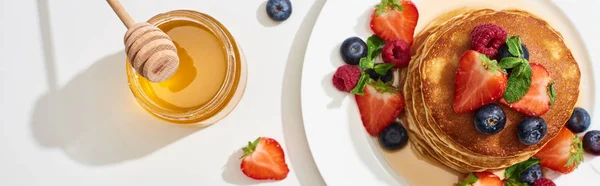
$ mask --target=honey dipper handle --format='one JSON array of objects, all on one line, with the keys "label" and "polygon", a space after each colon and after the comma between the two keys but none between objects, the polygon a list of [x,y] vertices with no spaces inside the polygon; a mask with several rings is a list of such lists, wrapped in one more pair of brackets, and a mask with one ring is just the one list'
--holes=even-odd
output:
[{"label": "honey dipper handle", "polygon": [[120,0],[107,0],[108,3],[116,14],[117,14],[120,19],[127,28],[129,28],[136,23],[134,21],[129,14],[124,8],[119,1]]}]

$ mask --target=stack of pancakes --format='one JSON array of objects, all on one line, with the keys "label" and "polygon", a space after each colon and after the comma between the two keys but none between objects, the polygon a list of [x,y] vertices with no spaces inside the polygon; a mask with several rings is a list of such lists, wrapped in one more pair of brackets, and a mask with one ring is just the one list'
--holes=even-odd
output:
[{"label": "stack of pancakes", "polygon": [[[455,170],[462,172],[475,172],[502,169],[528,159],[538,151],[550,140],[554,138],[569,118],[578,98],[579,93],[580,73],[579,68],[570,51],[564,43],[562,36],[543,20],[526,12],[518,10],[505,10],[499,11],[488,9],[471,10],[461,9],[444,15],[435,20],[416,37],[412,50],[413,55],[409,67],[401,71],[401,81],[406,101],[406,114],[405,123],[411,134],[411,144],[418,154],[433,158]],[[541,116],[547,123],[547,135],[537,144],[528,146],[521,143],[517,136],[517,126],[524,115],[500,104],[506,115],[507,120],[505,127],[500,133],[493,135],[486,135],[478,132],[474,127],[473,113],[459,114],[454,112],[452,106],[456,71],[460,57],[465,51],[470,50],[470,33],[475,26],[483,23],[492,23],[504,27],[509,35],[518,35],[527,46],[530,56],[530,63],[537,63],[546,67],[555,83],[557,97],[555,102],[547,113]]]}]

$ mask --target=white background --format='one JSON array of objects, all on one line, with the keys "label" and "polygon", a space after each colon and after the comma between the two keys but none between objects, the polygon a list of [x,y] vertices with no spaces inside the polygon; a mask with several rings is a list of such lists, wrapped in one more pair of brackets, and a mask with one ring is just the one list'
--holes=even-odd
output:
[{"label": "white background", "polygon": [[[300,109],[300,80],[303,58],[312,27],[325,0],[293,0],[293,12],[291,18],[280,24],[270,21],[265,12],[265,0],[123,0],[123,4],[137,21],[145,21],[156,14],[177,9],[189,9],[207,13],[221,21],[237,39],[246,56],[249,74],[245,95],[235,110],[226,118],[217,124],[201,130],[171,125],[154,118],[139,107],[128,89],[124,69],[123,36],[126,30],[104,0],[1,0],[0,8],[0,186],[55,185],[99,186],[116,185],[255,185],[324,185],[308,149]],[[239,170],[238,149],[258,136],[272,137],[282,144],[291,171],[286,180],[266,182],[255,181],[245,177]]]}]

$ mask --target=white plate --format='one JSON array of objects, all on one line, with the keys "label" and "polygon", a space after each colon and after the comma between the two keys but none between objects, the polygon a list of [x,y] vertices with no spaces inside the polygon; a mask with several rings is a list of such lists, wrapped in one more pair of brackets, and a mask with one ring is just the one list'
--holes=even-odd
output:
[{"label": "white plate", "polygon": [[[377,4],[379,0],[329,0],[324,7],[314,27],[306,52],[302,78],[302,109],[305,129],[311,151],[320,172],[328,185],[408,185],[408,183],[389,166],[380,150],[376,141],[365,132],[353,96],[338,91],[332,86],[331,79],[336,68],[344,64],[339,55],[339,44],[349,36],[358,36],[364,39],[373,34],[368,25],[373,5]],[[545,19],[556,29],[564,35],[566,43],[579,63],[582,75],[580,101],[578,105],[588,110],[592,116],[592,129],[600,129],[598,122],[598,109],[595,105],[595,89],[600,81],[592,73],[592,69],[600,72],[600,65],[592,65],[592,59],[600,59],[600,55],[586,51],[600,51],[600,39],[597,35],[600,31],[597,24],[592,24],[600,15],[596,10],[600,4],[594,1],[554,0],[554,4],[544,0],[530,1],[504,1],[482,4],[482,0],[474,0],[450,2],[446,0],[446,5],[439,4],[440,0],[414,0],[421,15],[416,33],[436,15],[452,9],[464,6],[492,6],[492,8],[520,8],[531,12]],[[554,178],[557,185],[592,185],[600,182],[600,160],[587,156],[585,162],[573,173]],[[427,176],[436,179],[433,175]],[[410,150],[404,147],[404,151]]]}]

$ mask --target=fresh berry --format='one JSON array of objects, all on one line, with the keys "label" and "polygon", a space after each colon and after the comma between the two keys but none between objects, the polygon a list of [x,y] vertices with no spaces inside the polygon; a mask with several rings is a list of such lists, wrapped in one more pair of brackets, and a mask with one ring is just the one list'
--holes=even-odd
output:
[{"label": "fresh berry", "polygon": [[504,98],[499,101],[502,103],[517,111],[530,116],[540,116],[546,113],[550,108],[552,101],[549,91],[550,86],[553,86],[553,81],[551,78],[549,73],[546,68],[539,64],[532,63],[530,64],[532,71],[532,81],[529,89],[523,97],[517,101],[513,103],[508,104]]},{"label": "fresh berry", "polygon": [[578,136],[574,134],[566,128],[562,128],[555,138],[551,140],[539,151],[533,156],[540,159],[541,159],[540,165],[547,168],[560,172],[564,174],[572,172],[583,160],[583,151],[582,144]]},{"label": "fresh berry", "polygon": [[381,4],[377,5],[371,17],[370,26],[373,32],[378,36],[387,41],[397,40],[400,39],[405,41],[412,46],[414,31],[418,21],[419,14],[415,4],[408,0],[401,0],[400,4],[393,3],[398,0],[381,0]]},{"label": "fresh berry", "polygon": [[395,67],[398,68],[407,67],[409,63],[411,58],[410,53],[410,45],[404,41],[402,40],[392,40],[394,41],[387,42],[382,51],[382,57],[384,62],[389,63],[395,64]]},{"label": "fresh berry", "polygon": [[456,185],[459,186],[502,186],[504,185],[502,181],[499,177],[492,173],[485,171],[487,172],[483,172],[471,173],[458,184]]},{"label": "fresh berry", "polygon": [[379,134],[379,141],[382,147],[383,147],[388,150],[395,150],[399,149],[403,147],[407,144],[408,138],[408,134],[406,130],[402,124],[395,122],[388,126],[380,133]]},{"label": "fresh berry", "polygon": [[534,182],[543,177],[542,172],[542,168],[539,164],[535,164],[521,172],[519,179],[520,182],[526,183],[529,185],[535,184],[534,183]]},{"label": "fresh berry", "polygon": [[544,119],[536,116],[531,117],[527,116],[526,116],[521,119],[517,129],[517,135],[522,144],[529,145],[531,145],[539,143],[545,136],[547,132],[547,125]]},{"label": "fresh berry", "polygon": [[537,180],[533,185],[534,186],[556,186],[556,185],[552,180],[545,178],[541,178]]},{"label": "fresh berry", "polygon": [[285,161],[284,153],[279,143],[273,139],[265,137],[259,137],[253,142],[248,142],[248,146],[243,148],[244,154],[242,157],[241,168],[242,172],[248,177],[259,180],[281,180],[286,178],[289,172],[289,169]]},{"label": "fresh berry", "polygon": [[583,132],[589,128],[591,121],[590,115],[589,114],[585,109],[578,107],[576,108],[575,108],[571,116],[567,122],[565,126],[571,130],[571,131],[575,133],[579,133]]},{"label": "fresh berry", "polygon": [[361,73],[360,69],[356,66],[350,65],[344,65],[339,67],[333,76],[332,80],[334,85],[338,90],[346,92],[350,92],[357,85],[359,78],[360,80]]},{"label": "fresh berry", "polygon": [[352,65],[358,65],[361,58],[365,57],[368,55],[368,51],[367,44],[361,39],[357,37],[350,37],[343,41],[340,48],[340,53],[342,58],[345,63]]},{"label": "fresh berry", "polygon": [[471,33],[471,43],[472,49],[484,54],[490,57],[494,57],[498,52],[498,50],[502,44],[504,44],[507,38],[507,33],[504,28],[494,24],[480,24],[473,29]]},{"label": "fresh berry", "polygon": [[361,119],[366,130],[371,136],[377,136],[382,130],[395,121],[405,105],[404,98],[400,92],[393,87],[382,84],[366,84],[364,91],[364,95],[354,95],[361,115]]},{"label": "fresh berry", "polygon": [[386,83],[392,80],[393,78],[393,72],[392,70],[388,70],[385,75],[382,76],[377,73],[372,69],[367,69],[366,72],[370,77],[372,79],[376,81],[379,79],[385,83]]},{"label": "fresh berry", "polygon": [[[498,50],[496,57],[497,60],[501,60],[502,58],[509,57],[515,57],[508,51],[508,47],[506,44],[502,44]],[[529,60],[529,53],[527,48],[525,44],[521,44],[523,53],[521,56],[518,56],[519,58],[523,58]]]},{"label": "fresh berry", "polygon": [[600,131],[596,130],[594,130],[586,133],[583,138],[583,147],[585,151],[591,154],[598,155],[600,155]]},{"label": "fresh berry", "polygon": [[507,87],[507,75],[503,73],[495,60],[491,60],[486,56],[473,50],[469,50],[463,54],[459,62],[455,80],[453,108],[456,113],[466,113],[472,111],[496,100],[502,97]]},{"label": "fresh berry", "polygon": [[267,4],[266,5],[266,10],[268,15],[272,20],[277,21],[282,21],[287,20],[290,16],[292,12],[292,5],[290,1],[288,0],[268,0]]},{"label": "fresh berry", "polygon": [[481,132],[481,133],[490,135],[498,133],[503,130],[505,126],[506,120],[505,114],[501,107],[496,104],[488,104],[480,108],[475,112],[474,119],[474,125],[477,131]]}]

